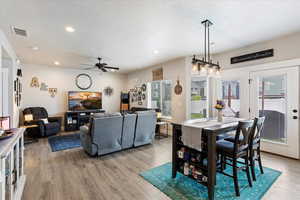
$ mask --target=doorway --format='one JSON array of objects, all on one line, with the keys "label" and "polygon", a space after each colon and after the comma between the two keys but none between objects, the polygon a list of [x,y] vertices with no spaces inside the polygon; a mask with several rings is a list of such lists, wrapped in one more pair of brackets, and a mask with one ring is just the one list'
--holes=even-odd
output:
[{"label": "doorway", "polygon": [[3,116],[10,116],[12,119],[13,107],[13,81],[12,79],[13,61],[12,59],[3,47],[1,50],[1,58],[2,64],[0,76],[1,76],[0,90],[1,96],[0,115]]},{"label": "doorway", "polygon": [[250,118],[265,116],[266,117],[263,131],[261,136],[262,138],[262,150],[268,152],[299,159],[299,83],[299,67],[288,67],[290,68],[271,69],[260,71],[250,72],[249,76],[250,84],[249,90],[250,92],[249,100],[250,104]]}]

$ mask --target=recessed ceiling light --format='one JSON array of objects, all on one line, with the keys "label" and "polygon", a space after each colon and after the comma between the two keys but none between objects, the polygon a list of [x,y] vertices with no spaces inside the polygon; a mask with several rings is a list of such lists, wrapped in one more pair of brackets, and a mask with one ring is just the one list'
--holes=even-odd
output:
[{"label": "recessed ceiling light", "polygon": [[74,28],[70,26],[66,26],[65,29],[67,32],[75,32],[75,29]]},{"label": "recessed ceiling light", "polygon": [[39,47],[37,46],[32,46],[31,49],[35,51],[39,50]]},{"label": "recessed ceiling light", "polygon": [[60,66],[60,62],[56,61],[53,63],[58,66],[59,64]]},{"label": "recessed ceiling light", "polygon": [[154,50],[153,52],[154,54],[158,54],[160,52],[158,50]]}]

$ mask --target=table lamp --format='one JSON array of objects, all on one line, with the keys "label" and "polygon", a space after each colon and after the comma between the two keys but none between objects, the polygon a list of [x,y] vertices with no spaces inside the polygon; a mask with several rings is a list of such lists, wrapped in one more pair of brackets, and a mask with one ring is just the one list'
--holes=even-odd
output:
[{"label": "table lamp", "polygon": [[24,120],[27,122],[34,120],[33,119],[33,115],[31,114],[25,114],[24,116]]},{"label": "table lamp", "polygon": [[161,112],[157,112],[157,118],[161,118],[162,117],[162,113]]}]

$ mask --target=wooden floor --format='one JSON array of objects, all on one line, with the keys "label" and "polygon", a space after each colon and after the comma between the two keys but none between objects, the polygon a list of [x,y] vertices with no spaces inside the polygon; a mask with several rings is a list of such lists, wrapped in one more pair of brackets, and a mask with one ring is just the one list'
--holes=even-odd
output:
[{"label": "wooden floor", "polygon": [[[147,199],[151,200],[170,199],[153,186],[141,178],[138,174],[148,169],[171,161],[171,138],[155,141],[154,145],[150,145],[139,148],[116,153],[99,158],[91,158],[85,154],[81,148],[56,152],[51,152],[47,139],[42,139],[37,143],[26,145],[25,156],[25,172],[27,176],[27,180],[23,195],[23,200],[117,200],[142,200]],[[264,197],[263,199],[270,200],[277,200],[300,199],[300,161],[290,159],[268,154],[263,154],[263,159],[264,165],[283,172],[283,173]]]}]

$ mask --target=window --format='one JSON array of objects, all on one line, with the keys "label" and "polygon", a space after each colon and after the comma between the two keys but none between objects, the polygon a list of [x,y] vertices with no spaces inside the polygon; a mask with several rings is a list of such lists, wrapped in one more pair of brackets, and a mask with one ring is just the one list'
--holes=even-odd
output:
[{"label": "window", "polygon": [[191,119],[203,118],[207,118],[207,107],[208,103],[207,94],[207,78],[205,77],[192,77],[191,84]]},{"label": "window", "polygon": [[222,83],[222,98],[226,105],[226,106],[223,112],[223,115],[231,117],[239,117],[240,109],[240,82],[237,80],[223,80]]},{"label": "window", "polygon": [[154,81],[150,83],[151,85],[151,93],[150,95],[151,99],[151,103],[150,107],[152,108],[156,108],[161,110],[162,116],[171,117],[171,104],[172,86],[172,82],[169,80],[164,80],[160,81]]}]

